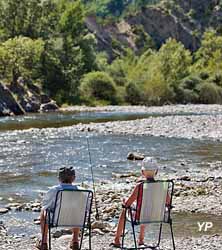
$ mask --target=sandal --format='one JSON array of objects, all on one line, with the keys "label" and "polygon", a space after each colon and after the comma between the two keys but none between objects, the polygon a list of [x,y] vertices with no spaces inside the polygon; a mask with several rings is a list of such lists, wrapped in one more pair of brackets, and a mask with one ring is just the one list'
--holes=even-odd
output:
[{"label": "sandal", "polygon": [[77,242],[71,242],[69,246],[71,248],[69,249],[75,250],[79,250],[79,243]]},{"label": "sandal", "polygon": [[48,244],[46,243],[42,243],[41,239],[40,241],[39,239],[36,243],[36,248],[40,250],[48,250]]}]

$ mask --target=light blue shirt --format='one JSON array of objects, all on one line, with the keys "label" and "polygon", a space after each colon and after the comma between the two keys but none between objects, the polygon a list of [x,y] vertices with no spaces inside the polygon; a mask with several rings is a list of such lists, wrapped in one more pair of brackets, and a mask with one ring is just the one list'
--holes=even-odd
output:
[{"label": "light blue shirt", "polygon": [[59,185],[51,187],[45,195],[42,202],[42,209],[44,210],[48,209],[53,210],[55,205],[56,195],[58,191],[63,190],[77,190],[81,188],[76,185],[70,184],[59,184]]}]

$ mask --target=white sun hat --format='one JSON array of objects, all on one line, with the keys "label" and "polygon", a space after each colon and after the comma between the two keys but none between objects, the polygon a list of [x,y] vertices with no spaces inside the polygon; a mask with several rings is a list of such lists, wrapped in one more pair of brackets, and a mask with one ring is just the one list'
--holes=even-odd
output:
[{"label": "white sun hat", "polygon": [[156,159],[153,157],[145,157],[142,162],[142,165],[141,170],[149,170],[153,171],[151,170],[155,171],[158,170],[158,165]]}]

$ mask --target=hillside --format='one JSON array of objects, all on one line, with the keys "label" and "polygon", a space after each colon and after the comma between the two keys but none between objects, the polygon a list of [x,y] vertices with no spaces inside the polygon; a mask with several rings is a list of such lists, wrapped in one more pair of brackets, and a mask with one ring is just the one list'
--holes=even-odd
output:
[{"label": "hillside", "polygon": [[[135,10],[135,12],[125,10],[124,17],[116,18],[105,17],[102,19],[93,13],[87,17],[86,22],[88,29],[96,35],[99,46],[98,45],[99,50],[106,50],[110,55],[114,56],[124,48],[129,47],[133,49],[136,52],[140,51],[148,41],[151,48],[154,46],[158,48],[170,37],[182,42],[187,49],[194,51],[199,48],[201,41],[202,34],[209,28],[213,28],[220,32],[222,31],[222,4],[220,0],[191,0],[187,1],[183,0],[169,0],[167,1],[154,1],[156,2],[160,2],[152,5],[149,4]],[[111,21],[107,21],[108,18]]]},{"label": "hillside", "polygon": [[[7,0],[0,0],[0,81],[8,86],[17,86],[18,80],[23,78],[26,83],[35,83],[41,88],[41,94],[45,93],[60,105],[66,104],[71,105],[77,104],[94,105],[129,105],[161,105],[173,103],[215,103],[222,104],[222,98],[222,2],[217,0],[91,0],[43,0],[25,0],[21,1]],[[28,95],[30,91],[22,90],[18,99],[17,88],[15,94],[23,110],[39,110],[41,103],[38,94],[34,93],[33,98]],[[3,114],[12,113],[5,105],[5,99],[0,97],[0,105],[4,111]],[[8,88],[13,93],[8,95],[11,101],[14,94],[14,89]],[[2,94],[6,93],[3,85]]]}]

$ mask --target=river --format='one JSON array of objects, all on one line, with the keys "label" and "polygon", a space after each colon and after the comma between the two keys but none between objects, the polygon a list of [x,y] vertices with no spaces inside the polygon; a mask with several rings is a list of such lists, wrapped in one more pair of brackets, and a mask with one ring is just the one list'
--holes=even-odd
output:
[{"label": "river", "polygon": [[[57,113],[38,115],[31,115],[18,117],[0,118],[0,191],[0,206],[3,206],[10,202],[27,202],[39,197],[48,187],[57,183],[57,169],[62,166],[74,166],[77,173],[77,182],[87,181],[91,183],[91,176],[89,166],[88,150],[86,137],[89,137],[90,148],[94,172],[96,180],[111,180],[113,172],[123,173],[136,171],[139,172],[140,167],[139,163],[128,161],[126,159],[128,152],[136,151],[148,155],[152,155],[158,159],[161,175],[174,174],[180,176],[190,173],[195,176],[202,178],[211,171],[212,176],[220,175],[220,171],[217,167],[217,163],[222,161],[222,143],[216,141],[169,138],[146,136],[136,136],[130,135],[124,136],[95,134],[83,132],[76,132],[69,126],[77,123],[82,123],[119,120],[129,120],[140,118],[148,117],[152,114],[147,113],[117,112],[83,112],[81,113]],[[21,218],[27,218],[25,214]],[[211,170],[208,166],[212,166]],[[161,115],[157,113],[156,116]]]}]

